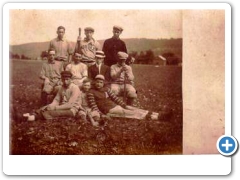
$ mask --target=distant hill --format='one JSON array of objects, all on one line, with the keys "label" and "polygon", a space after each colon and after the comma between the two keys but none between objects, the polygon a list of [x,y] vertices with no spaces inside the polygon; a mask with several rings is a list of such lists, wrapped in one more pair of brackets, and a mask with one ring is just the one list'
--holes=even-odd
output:
[{"label": "distant hill", "polygon": [[[125,42],[127,46],[128,52],[132,52],[135,51],[139,53],[142,51],[145,51],[151,49],[154,53],[155,56],[168,52],[173,52],[176,56],[181,57],[182,55],[182,39],[148,39],[142,38],[138,39],[136,38],[132,38],[130,39],[123,39]],[[18,45],[10,45],[10,50],[13,54],[17,54],[21,56],[23,54],[28,57],[35,59],[40,56],[41,52],[47,50],[49,45],[49,42],[32,42],[34,43],[30,43]],[[99,40],[99,44],[103,45],[104,40]],[[75,42],[71,42],[72,47],[75,47]]]}]

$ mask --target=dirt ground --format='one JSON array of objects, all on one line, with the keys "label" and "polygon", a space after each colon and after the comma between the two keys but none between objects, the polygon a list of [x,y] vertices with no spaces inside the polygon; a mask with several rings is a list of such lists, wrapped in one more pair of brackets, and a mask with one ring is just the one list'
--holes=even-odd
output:
[{"label": "dirt ground", "polygon": [[108,121],[104,127],[94,127],[89,123],[85,123],[71,118],[67,119],[59,119],[47,121],[42,120],[31,122],[21,122],[17,121],[16,116],[28,112],[32,112],[40,107],[40,93],[41,81],[38,77],[42,62],[36,61],[12,60],[10,72],[11,72],[10,87],[10,145],[10,154],[17,155],[51,155],[55,154],[62,155],[83,155],[92,154],[105,155],[154,154],[182,154],[182,68],[178,66],[163,66],[157,67],[150,65],[132,65],[135,76],[135,86],[138,92],[138,100],[136,105],[141,108],[157,112],[165,105],[173,109],[173,116],[166,121],[160,121],[142,120],[114,118]]}]

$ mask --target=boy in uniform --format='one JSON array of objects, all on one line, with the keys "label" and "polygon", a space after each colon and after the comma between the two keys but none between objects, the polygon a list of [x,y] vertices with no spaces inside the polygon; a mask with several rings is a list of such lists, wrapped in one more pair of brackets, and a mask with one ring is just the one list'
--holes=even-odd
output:
[{"label": "boy in uniform", "polygon": [[100,50],[100,45],[98,41],[97,41],[93,38],[94,30],[92,27],[87,27],[84,29],[85,35],[86,37],[82,40],[80,36],[78,37],[75,49],[75,53],[83,54],[82,55],[82,59],[81,61],[89,67],[90,66],[94,64],[95,64],[95,59],[96,51],[99,50]]}]

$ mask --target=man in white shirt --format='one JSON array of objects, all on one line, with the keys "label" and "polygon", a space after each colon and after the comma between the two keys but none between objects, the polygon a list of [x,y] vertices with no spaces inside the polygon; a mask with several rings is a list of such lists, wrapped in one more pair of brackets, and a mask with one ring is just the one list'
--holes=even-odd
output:
[{"label": "man in white shirt", "polygon": [[82,56],[81,54],[77,53],[74,54],[73,62],[70,64],[66,66],[66,71],[70,71],[72,74],[72,82],[81,88],[84,80],[85,79],[88,77],[88,69],[86,64],[85,66],[85,64],[81,62]]}]

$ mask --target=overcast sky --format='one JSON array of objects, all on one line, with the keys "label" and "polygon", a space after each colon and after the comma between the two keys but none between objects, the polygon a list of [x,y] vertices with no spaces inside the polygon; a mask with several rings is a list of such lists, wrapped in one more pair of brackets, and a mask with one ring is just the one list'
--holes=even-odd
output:
[{"label": "overcast sky", "polygon": [[56,28],[61,25],[65,27],[66,29],[65,37],[72,41],[76,41],[78,34],[78,28],[80,27],[83,29],[89,25],[95,29],[94,38],[98,40],[106,39],[112,37],[112,29],[113,25],[118,25],[124,28],[121,38],[149,38],[153,39],[164,38],[182,38],[182,15],[181,10],[24,10],[10,10],[10,45],[22,44],[32,42],[42,42],[49,41],[56,37]]}]

